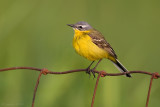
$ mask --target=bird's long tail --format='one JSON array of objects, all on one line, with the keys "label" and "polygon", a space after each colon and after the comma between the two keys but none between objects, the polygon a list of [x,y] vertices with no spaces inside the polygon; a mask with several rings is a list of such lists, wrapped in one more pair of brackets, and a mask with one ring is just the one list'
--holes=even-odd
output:
[{"label": "bird's long tail", "polygon": [[[128,71],[117,59],[114,61],[112,61],[115,66],[122,72],[128,72]],[[127,77],[131,77],[131,75],[130,74],[126,74]]]}]

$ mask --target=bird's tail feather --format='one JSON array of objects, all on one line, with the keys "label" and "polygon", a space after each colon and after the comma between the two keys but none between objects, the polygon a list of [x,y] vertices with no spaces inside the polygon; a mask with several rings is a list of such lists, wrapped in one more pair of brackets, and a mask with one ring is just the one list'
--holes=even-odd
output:
[{"label": "bird's tail feather", "polygon": [[[128,71],[117,59],[114,61],[112,61],[113,63],[118,69],[119,70],[122,72],[128,72]],[[131,77],[131,75],[130,74],[126,74],[127,77]]]}]

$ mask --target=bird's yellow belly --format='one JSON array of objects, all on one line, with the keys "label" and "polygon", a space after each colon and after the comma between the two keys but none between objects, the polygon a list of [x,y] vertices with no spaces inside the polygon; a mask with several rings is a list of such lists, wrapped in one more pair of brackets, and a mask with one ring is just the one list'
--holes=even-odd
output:
[{"label": "bird's yellow belly", "polygon": [[80,37],[74,37],[73,43],[73,47],[74,47],[77,53],[86,58],[89,60],[94,61],[94,60],[98,60],[104,58],[108,58],[109,55],[108,55],[107,51],[104,50],[100,48],[92,42],[91,36],[90,38],[88,35],[85,35],[85,36],[78,38]]}]

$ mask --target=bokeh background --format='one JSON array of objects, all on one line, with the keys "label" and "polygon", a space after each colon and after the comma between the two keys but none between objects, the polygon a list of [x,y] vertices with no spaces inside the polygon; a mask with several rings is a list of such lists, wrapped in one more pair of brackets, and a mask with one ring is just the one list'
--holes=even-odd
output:
[{"label": "bokeh background", "polygon": [[[72,0],[0,0],[0,68],[4,68],[18,66],[27,66],[41,68],[46,68],[53,71],[63,71],[81,68],[86,68],[91,62],[76,54],[72,46],[73,30],[65,24],[71,24],[80,21],[86,21],[101,32],[113,47],[120,61],[130,70],[142,70],[150,72],[160,72],[159,60],[160,50],[159,46],[160,36],[160,0],[82,0],[78,1]],[[92,76],[90,77],[84,73],[72,73],[74,74],[58,75],[50,75],[42,76],[38,89],[34,107],[89,107],[91,103],[94,87],[96,80]],[[149,84],[150,76],[139,74],[132,74],[133,78],[127,78],[124,76],[101,78],[96,95],[95,103],[95,107],[144,107],[146,99]],[[17,107],[27,107],[31,106],[34,87],[38,76],[39,72],[28,70],[16,70],[12,71],[0,72],[0,107],[6,107],[10,106]],[[160,105],[159,101],[160,99],[160,86],[159,84],[160,80],[154,80],[149,106],[156,107]],[[104,70],[111,73],[117,73],[119,72],[109,60],[103,60],[96,70]]]}]

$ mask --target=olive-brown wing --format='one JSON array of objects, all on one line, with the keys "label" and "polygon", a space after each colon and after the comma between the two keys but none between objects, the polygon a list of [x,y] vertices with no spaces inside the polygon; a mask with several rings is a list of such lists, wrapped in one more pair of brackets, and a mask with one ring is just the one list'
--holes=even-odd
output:
[{"label": "olive-brown wing", "polygon": [[117,54],[116,56],[115,52],[109,43],[108,43],[100,32],[96,30],[91,31],[88,35],[92,38],[93,43],[97,45],[98,47],[103,49],[107,51],[110,55],[117,59]]}]

